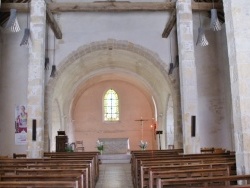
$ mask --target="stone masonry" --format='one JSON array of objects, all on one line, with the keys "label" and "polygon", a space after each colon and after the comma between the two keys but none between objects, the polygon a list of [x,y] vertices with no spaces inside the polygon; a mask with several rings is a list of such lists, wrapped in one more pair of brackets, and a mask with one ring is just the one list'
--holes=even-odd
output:
[{"label": "stone masonry", "polygon": [[[28,69],[28,90],[27,95],[28,93],[27,99],[28,115],[28,145],[27,158],[39,158],[43,157],[44,147],[44,71],[45,49],[45,38],[46,16],[46,5],[44,0],[37,0],[35,1],[31,1],[30,20],[30,25],[31,39],[29,51],[30,55]],[[36,140],[32,140],[32,134],[33,120],[36,120]]]},{"label": "stone masonry", "polygon": [[226,28],[226,32],[228,45],[228,49],[230,70],[230,77],[232,96],[233,117],[234,127],[235,148],[236,154],[237,174],[250,174],[250,131],[249,127],[250,113],[250,61],[249,63],[250,55],[250,46],[249,42],[244,41],[249,41],[250,37],[250,0],[223,0],[224,6]]},{"label": "stone masonry", "polygon": [[193,34],[193,24],[191,4],[192,0],[178,0],[176,5],[177,17],[177,27],[179,58],[180,67],[179,68],[180,77],[181,99],[182,120],[183,138],[183,148],[185,153],[198,153],[200,149],[200,143],[197,125],[196,128],[196,134],[193,138],[191,135],[191,117],[194,116],[196,117],[196,123],[197,121],[197,81],[195,61],[194,53]]}]

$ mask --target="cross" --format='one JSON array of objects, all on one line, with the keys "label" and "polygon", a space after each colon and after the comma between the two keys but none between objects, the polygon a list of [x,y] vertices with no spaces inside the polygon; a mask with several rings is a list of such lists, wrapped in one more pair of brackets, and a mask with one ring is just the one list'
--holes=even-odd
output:
[{"label": "cross", "polygon": [[142,134],[141,132],[142,136],[142,141],[143,139],[143,125],[144,121],[148,121],[148,119],[142,119],[142,116],[141,119],[135,120],[136,121],[140,121],[141,123],[141,128]]}]

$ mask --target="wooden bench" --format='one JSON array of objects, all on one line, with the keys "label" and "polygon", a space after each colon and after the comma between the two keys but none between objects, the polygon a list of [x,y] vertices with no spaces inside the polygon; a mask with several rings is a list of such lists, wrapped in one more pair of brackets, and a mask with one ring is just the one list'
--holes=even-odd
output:
[{"label": "wooden bench", "polygon": [[77,188],[77,186],[76,182],[72,181],[17,181],[0,181],[0,187],[3,188],[22,188],[26,187],[39,188]]},{"label": "wooden bench", "polygon": [[[195,186],[206,187],[211,186],[213,187],[219,184],[220,184],[224,185],[228,187],[231,186],[232,183],[235,183],[235,181],[244,180],[250,180],[250,175],[230,175],[232,176],[227,176],[211,177],[207,177],[189,178],[180,178],[170,179],[158,178],[157,181],[157,188],[170,187],[178,187],[176,186],[182,187]],[[249,186],[250,188],[250,185],[248,185]]]},{"label": "wooden bench", "polygon": [[235,157],[234,155],[224,154],[213,154],[209,155],[205,154],[200,154],[194,155],[196,154],[190,154],[192,155],[187,155],[169,156],[162,156],[150,157],[148,158],[144,156],[142,157],[137,158],[133,159],[135,160],[134,164],[135,166],[133,170],[133,182],[136,187],[141,187],[140,185],[143,179],[143,174],[144,174],[142,165],[143,166],[147,160],[148,164],[149,162],[148,166],[152,165],[156,165],[158,163],[159,166],[163,166],[179,164],[188,164],[194,163],[198,164],[207,163],[216,163],[221,162],[219,163],[231,162],[235,163]]},{"label": "wooden bench", "polygon": [[212,168],[204,169],[200,168],[194,169],[173,170],[151,170],[150,172],[148,184],[147,185],[145,181],[144,184],[145,186],[146,184],[146,187],[152,188],[156,186],[156,180],[159,178],[179,178],[201,177],[205,177],[224,176],[229,175],[228,173],[228,169],[226,168],[222,168]]},{"label": "wooden bench", "polygon": [[64,168],[69,170],[72,169],[79,169],[84,170],[85,174],[84,179],[84,183],[82,183],[82,185],[86,185],[86,187],[94,188],[97,179],[99,174],[96,174],[98,168],[96,168],[95,164],[100,165],[99,164],[98,161],[95,163],[95,158],[96,152],[94,152],[94,153],[89,156],[88,156],[84,154],[81,156],[78,155],[73,157],[68,156],[55,158],[57,157],[52,158],[32,159],[27,159],[23,158],[17,159],[6,159],[0,160],[1,175],[3,173],[2,169],[5,168],[5,172],[9,171],[10,173],[10,168],[14,168],[17,172],[16,168],[17,169],[25,168],[22,170],[43,168],[50,169],[57,169]]},{"label": "wooden bench", "polygon": [[229,175],[231,166],[235,164],[236,163],[218,163],[202,164],[198,164],[194,163],[196,164],[189,164],[183,165],[185,164],[175,165],[170,165],[166,166],[162,165],[154,166],[146,166],[141,168],[144,168],[140,176],[139,186],[137,187],[144,187],[146,182],[146,186],[147,185],[154,183],[150,181],[153,179],[150,180],[150,175],[154,172],[158,172],[163,171],[167,173],[165,174],[169,173],[166,171],[184,171],[185,173],[185,170],[190,169],[196,171],[194,170],[204,169],[202,170],[212,169],[216,171],[216,169],[221,170],[221,168],[226,169],[225,172],[226,173]]},{"label": "wooden bench", "polygon": [[53,174],[47,173],[49,174],[37,175],[34,174],[30,175],[2,175],[0,176],[0,180],[1,182],[6,181],[43,181],[68,181],[75,182],[76,186],[76,187],[80,188],[84,188],[82,183],[82,179],[81,174]]},{"label": "wooden bench", "polygon": [[202,153],[227,153],[231,151],[227,151],[227,150],[222,148],[208,147],[209,148],[205,147],[203,148],[201,148],[200,151]]},{"label": "wooden bench", "polygon": [[73,174],[73,171],[78,170],[82,171],[83,183],[87,187],[94,187],[95,183],[94,184],[93,179],[90,173],[88,173],[89,169],[89,167],[84,164],[60,164],[62,165],[56,164],[29,164],[25,166],[24,165],[18,166],[20,165],[15,166],[11,165],[2,166],[0,169],[1,174],[3,174],[4,171],[5,173],[6,174],[21,173],[21,171],[36,171],[40,170],[40,173],[46,170],[50,172],[48,173],[52,173],[57,170],[71,171]]},{"label": "wooden bench", "polygon": [[2,176],[3,177],[7,175],[21,175],[19,176],[26,175],[31,175],[35,176],[40,175],[55,174],[66,175],[70,174],[70,176],[74,176],[73,175],[76,177],[80,176],[80,187],[84,187],[85,188],[89,187],[88,182],[88,176],[86,170],[89,170],[86,168],[85,170],[79,169],[23,169],[3,168],[5,169],[0,169],[1,174],[0,177]]}]

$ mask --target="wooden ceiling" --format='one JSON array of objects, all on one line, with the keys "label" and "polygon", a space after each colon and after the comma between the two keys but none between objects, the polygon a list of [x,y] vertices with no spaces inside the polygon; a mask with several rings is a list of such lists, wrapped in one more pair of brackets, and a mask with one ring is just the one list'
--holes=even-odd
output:
[{"label": "wooden ceiling", "polygon": [[[52,13],[63,12],[86,12],[95,11],[102,12],[106,11],[107,12],[144,11],[170,11],[171,13],[170,19],[166,25],[162,35],[163,38],[167,38],[172,29],[175,24],[176,20],[175,5],[176,0],[168,0],[168,2],[134,2],[114,0],[100,1],[78,3],[74,3],[70,1],[67,3],[55,3],[51,0],[47,3],[47,7],[46,17],[49,24],[51,28],[55,34],[56,38],[61,39],[62,37],[62,33],[55,20]],[[28,12],[28,4],[32,0],[1,0],[0,15],[0,24],[2,27],[8,19],[10,15],[9,9],[13,8],[17,9],[17,12]],[[218,17],[220,22],[224,23],[223,0],[192,0],[192,11],[206,11],[208,16],[210,17],[210,9],[215,8],[218,10]]]}]

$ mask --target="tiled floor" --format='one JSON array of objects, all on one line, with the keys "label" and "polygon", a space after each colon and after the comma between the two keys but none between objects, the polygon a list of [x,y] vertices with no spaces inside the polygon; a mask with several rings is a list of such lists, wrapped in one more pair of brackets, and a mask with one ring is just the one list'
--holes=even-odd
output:
[{"label": "tiled floor", "polygon": [[126,163],[116,164],[112,164],[106,163],[108,164],[100,164],[100,170],[99,179],[96,185],[96,188],[133,188],[132,180],[131,175],[131,164]]}]

